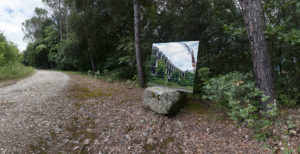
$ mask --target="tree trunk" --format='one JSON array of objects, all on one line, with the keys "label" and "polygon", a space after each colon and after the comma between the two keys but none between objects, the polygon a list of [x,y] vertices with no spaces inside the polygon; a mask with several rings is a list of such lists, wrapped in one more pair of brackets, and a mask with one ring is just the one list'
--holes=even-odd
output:
[{"label": "tree trunk", "polygon": [[94,60],[91,53],[89,46],[88,48],[88,53],[90,61],[93,71],[93,72],[97,72],[96,71]]},{"label": "tree trunk", "polygon": [[143,68],[142,57],[140,41],[140,30],[139,26],[140,14],[140,7],[139,0],[133,0],[134,10],[134,22],[135,40],[135,47],[136,55],[137,67],[139,79],[139,84],[141,88],[145,87],[145,82]]},{"label": "tree trunk", "polygon": [[96,71],[95,65],[93,57],[91,50],[91,43],[90,39],[91,40],[88,29],[88,25],[86,21],[85,30],[85,31],[87,42],[87,55],[90,61],[93,72],[97,72]]},{"label": "tree trunk", "polygon": [[66,26],[66,36],[68,40],[69,36],[69,30],[68,32],[69,24],[68,26],[69,22],[68,24],[69,20],[69,15],[68,11],[69,13],[68,5],[66,5],[66,22],[65,20],[66,24],[65,22]]},{"label": "tree trunk", "polygon": [[243,16],[246,26],[251,52],[254,71],[256,82],[256,86],[260,89],[264,91],[265,95],[269,96],[268,100],[262,103],[263,110],[269,110],[268,104],[275,103],[274,101],[276,98],[274,85],[273,78],[273,73],[271,61],[271,56],[268,50],[268,47],[265,38],[264,34],[266,26],[263,11],[262,5],[260,0],[239,0],[242,10]]},{"label": "tree trunk", "polygon": [[61,8],[62,10],[61,5],[61,0],[59,0],[59,21],[60,27],[59,25],[60,36],[60,40],[61,42],[63,38],[62,25],[62,19]]}]

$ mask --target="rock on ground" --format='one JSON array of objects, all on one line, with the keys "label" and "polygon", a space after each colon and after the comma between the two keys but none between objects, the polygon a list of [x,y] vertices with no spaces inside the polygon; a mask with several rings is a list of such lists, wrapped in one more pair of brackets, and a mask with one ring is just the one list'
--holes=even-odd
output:
[{"label": "rock on ground", "polygon": [[177,111],[182,107],[183,107],[186,102],[186,93],[178,91],[179,90],[163,87],[150,87],[146,89],[144,93],[143,103],[149,107],[152,110],[160,114],[171,114]]}]

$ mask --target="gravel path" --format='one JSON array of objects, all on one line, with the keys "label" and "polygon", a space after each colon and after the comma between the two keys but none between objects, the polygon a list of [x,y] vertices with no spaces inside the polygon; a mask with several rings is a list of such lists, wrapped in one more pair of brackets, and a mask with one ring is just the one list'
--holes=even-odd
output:
[{"label": "gravel path", "polygon": [[141,103],[144,90],[120,81],[110,82],[86,76],[49,71],[37,71],[34,75],[26,79],[21,80],[15,84],[0,88],[0,153],[119,153],[237,153],[270,153],[268,149],[263,149],[261,145],[250,137],[248,129],[243,128],[239,129],[222,114],[205,105],[201,106],[201,111],[194,112],[191,107],[186,107],[180,114],[170,117],[159,115],[149,110]]},{"label": "gravel path", "polygon": [[[0,88],[0,137],[1,135],[0,144],[0,153],[20,152],[24,150],[30,143],[38,138],[42,137],[44,133],[55,127],[58,123],[66,117],[59,117],[56,113],[67,104],[60,103],[64,101],[63,97],[60,95],[64,90],[69,80],[69,76],[63,73],[51,71],[45,71],[37,70],[34,75],[28,78],[21,80],[15,84]],[[60,97],[63,98],[56,99]]]}]

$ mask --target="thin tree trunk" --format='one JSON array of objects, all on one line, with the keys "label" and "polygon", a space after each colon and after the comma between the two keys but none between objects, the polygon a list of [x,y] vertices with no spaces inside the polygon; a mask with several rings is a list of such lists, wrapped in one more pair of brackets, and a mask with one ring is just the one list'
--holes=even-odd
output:
[{"label": "thin tree trunk", "polygon": [[59,25],[60,35],[60,39],[62,42],[62,36],[63,38],[62,34],[63,36],[62,27],[62,21],[61,8],[61,0],[59,0],[59,21],[60,27]]},{"label": "thin tree trunk", "polygon": [[91,53],[89,46],[88,48],[88,53],[90,61],[93,71],[93,72],[97,72],[96,71],[94,60]]},{"label": "thin tree trunk", "polygon": [[143,68],[142,57],[140,41],[140,30],[139,26],[140,16],[140,7],[139,0],[133,0],[134,10],[134,22],[135,40],[135,47],[136,55],[137,67],[139,79],[139,84],[141,88],[145,87],[145,82]]},{"label": "thin tree trunk", "polygon": [[68,40],[69,36],[68,31],[69,25],[68,26],[69,14],[68,12],[70,10],[68,9],[68,5],[66,5],[66,22],[65,20],[66,24],[66,36]]},{"label": "thin tree trunk", "polygon": [[90,48],[91,44],[90,38],[91,40],[88,29],[88,24],[86,24],[85,27],[86,34],[87,44],[87,54],[90,61],[93,72],[97,72],[96,71],[95,65],[93,57],[91,50],[91,46]]},{"label": "thin tree trunk", "polygon": [[260,89],[264,91],[265,95],[269,96],[268,100],[262,103],[263,110],[269,110],[268,104],[273,103],[276,98],[274,85],[273,78],[273,73],[271,61],[271,56],[268,50],[267,42],[266,42],[264,34],[266,26],[263,11],[262,5],[260,0],[239,0],[241,6],[244,19],[246,26],[251,52],[254,71],[256,82],[256,86]]}]

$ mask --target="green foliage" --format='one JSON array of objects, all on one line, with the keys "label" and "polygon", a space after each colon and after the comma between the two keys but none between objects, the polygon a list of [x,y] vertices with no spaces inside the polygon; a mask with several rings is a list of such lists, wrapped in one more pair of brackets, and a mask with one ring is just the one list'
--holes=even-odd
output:
[{"label": "green foliage", "polygon": [[23,58],[23,54],[20,54],[18,49],[14,43],[10,42],[7,41],[5,37],[1,32],[0,35],[0,81],[12,79],[14,79],[25,76],[30,73],[33,72],[33,68],[31,67],[24,67],[21,63],[21,62]]},{"label": "green foliage", "polygon": [[157,63],[158,63],[157,66],[156,70],[157,74],[158,77],[164,79],[166,75],[166,68],[165,64],[162,60],[158,60]]},{"label": "green foliage", "polygon": [[249,73],[246,74],[235,72],[224,75],[217,77],[209,79],[204,87],[205,94],[202,98],[216,101],[222,104],[230,109],[229,115],[235,122],[241,125],[245,125],[253,128],[257,133],[257,138],[263,140],[270,135],[270,130],[276,117],[278,112],[278,109],[275,102],[268,107],[272,110],[262,111],[262,106],[261,102],[267,101],[268,97],[265,97],[262,91],[255,87],[252,75]]},{"label": "green foliage", "polygon": [[284,94],[280,94],[279,96],[279,100],[280,98],[281,102],[284,106],[291,107],[295,107],[297,104],[299,100],[300,95],[297,93],[295,93],[291,95]]},{"label": "green foliage", "polygon": [[201,81],[205,83],[206,82],[209,80],[209,75],[211,74],[210,69],[206,67],[203,67],[198,70],[199,75],[198,76],[200,77]]},{"label": "green foliage", "polygon": [[204,94],[203,99],[216,100],[223,104],[231,109],[231,113],[229,114],[234,121],[240,123],[238,122],[243,122],[250,123],[256,118],[254,113],[261,109],[259,98],[264,94],[260,90],[255,87],[255,84],[250,74],[244,74],[236,72],[228,74],[214,78],[209,79],[204,87],[205,95]]},{"label": "green foliage", "polygon": [[[92,0],[84,1],[80,0],[66,1],[44,0],[45,4],[55,13],[50,17],[44,9],[38,8],[34,11],[34,16],[23,23],[25,35],[25,39],[31,40],[24,54],[24,64],[40,68],[54,68],[66,70],[74,70],[86,72],[89,70],[98,71],[103,74],[104,70],[109,70],[110,74],[106,73],[113,78],[123,78],[130,79],[137,74],[136,67],[133,28],[133,16],[132,1],[124,0],[115,1],[107,0]],[[194,81],[194,93],[201,93],[203,86],[210,76],[216,76],[220,74],[227,74],[234,71],[245,72],[252,70],[251,56],[244,22],[240,11],[232,1],[206,0],[190,0],[186,1],[170,0],[148,0],[141,2],[141,38],[144,67],[146,68],[155,61],[151,59],[151,43],[188,40],[200,40],[199,52],[197,60],[197,67],[195,78],[191,76],[178,79],[173,74],[173,80],[180,86],[191,86]],[[300,41],[300,17],[300,3],[296,0],[285,2],[281,0],[269,0],[264,3],[264,11],[267,22],[265,34],[272,57],[278,102],[285,106],[294,107],[300,104]],[[2,52],[6,45],[0,43],[0,65],[8,58]],[[160,66],[159,74],[162,79],[166,77],[165,72]],[[205,75],[207,70],[203,67],[209,68],[210,75]],[[146,76],[150,71],[145,69]],[[57,3],[61,3],[59,10]]]},{"label": "green foliage", "polygon": [[26,67],[19,63],[9,63],[11,64],[7,64],[3,66],[0,66],[0,82],[6,80],[14,79],[18,78],[23,77],[33,72],[34,69],[31,67]]},{"label": "green foliage", "polygon": [[7,41],[3,33],[0,33],[0,66],[3,65],[10,63],[13,63],[20,62],[20,55],[18,49],[14,43]]},{"label": "green foliage", "polygon": [[180,75],[178,70],[177,70],[171,74],[170,81],[178,83],[180,82]]},{"label": "green foliage", "polygon": [[296,126],[296,125],[293,120],[292,117],[288,117],[288,120],[286,122],[287,128],[290,129],[297,127]]}]

